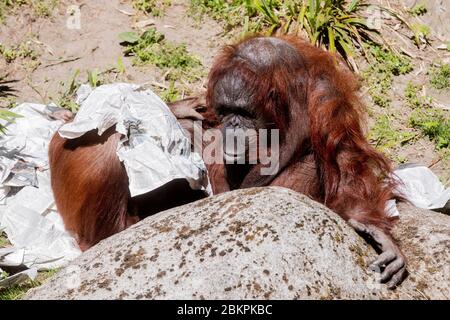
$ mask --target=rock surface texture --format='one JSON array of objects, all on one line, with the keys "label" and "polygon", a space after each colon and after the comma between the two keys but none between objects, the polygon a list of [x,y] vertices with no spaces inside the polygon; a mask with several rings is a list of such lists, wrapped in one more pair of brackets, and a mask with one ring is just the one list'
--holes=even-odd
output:
[{"label": "rock surface texture", "polygon": [[101,242],[86,252],[42,286],[30,291],[25,298],[30,299],[366,299],[408,298],[421,299],[435,298],[449,299],[449,269],[450,217],[404,205],[400,210],[402,219],[394,231],[410,263],[410,275],[397,290],[391,292],[377,282],[377,275],[366,268],[377,255],[336,213],[302,195],[283,188],[269,187],[233,191],[159,213]]}]

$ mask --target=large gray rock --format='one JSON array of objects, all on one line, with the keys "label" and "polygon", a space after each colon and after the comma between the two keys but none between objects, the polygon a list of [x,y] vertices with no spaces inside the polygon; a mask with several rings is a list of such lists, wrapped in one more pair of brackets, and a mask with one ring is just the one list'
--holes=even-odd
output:
[{"label": "large gray rock", "polygon": [[398,289],[391,293],[391,298],[398,297],[404,299],[450,299],[450,216],[440,213],[417,208],[410,205],[402,204],[399,207],[401,219],[396,225],[393,231],[394,236],[398,239],[401,247],[408,260],[408,270],[410,275],[402,284]]},{"label": "large gray rock", "polygon": [[[27,294],[26,299],[254,299],[315,299],[448,298],[448,266],[444,265],[449,253],[442,252],[442,245],[448,245],[450,223],[448,217],[434,213],[431,219],[445,219],[429,223],[425,228],[439,227],[439,235],[434,236],[431,244],[439,247],[431,248],[426,247],[429,240],[422,237],[434,230],[419,230],[425,224],[396,229],[398,235],[407,237],[409,242],[405,242],[405,253],[417,255],[411,258],[412,270],[421,272],[404,281],[405,287],[392,293],[377,283],[375,274],[367,270],[367,265],[376,257],[376,253],[337,215],[326,208],[304,196],[286,189],[271,187],[234,191],[163,212],[148,218],[130,228],[103,241],[83,254],[67,268],[62,270],[41,287],[32,290]],[[420,256],[425,257],[429,254],[436,255],[428,261],[420,261]],[[407,219],[414,220],[414,214],[411,210]],[[441,267],[441,270],[431,270],[432,266]],[[435,287],[439,286],[438,295]]]}]

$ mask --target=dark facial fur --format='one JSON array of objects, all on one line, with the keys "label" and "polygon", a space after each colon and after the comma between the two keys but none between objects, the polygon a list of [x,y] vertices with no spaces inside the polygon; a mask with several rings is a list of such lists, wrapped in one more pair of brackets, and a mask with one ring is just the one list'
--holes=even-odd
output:
[{"label": "dark facial fur", "polygon": [[[293,109],[296,116],[302,116],[306,119],[306,89],[307,85],[306,66],[303,59],[294,46],[281,39],[268,37],[257,37],[244,42],[236,46],[229,62],[229,67],[225,69],[214,86],[212,94],[212,105],[220,119],[222,124],[221,128],[223,136],[226,137],[226,131],[239,129],[245,132],[250,129],[275,128],[281,130],[281,140],[289,140],[289,145],[300,145],[294,139],[305,136],[298,128],[294,134],[286,130],[292,118],[288,112]],[[247,174],[251,166],[234,165],[227,165],[227,172],[238,171],[241,178]],[[280,160],[281,165],[285,165],[293,155],[294,150],[284,147],[283,159]],[[296,71],[299,77],[292,76],[288,83],[282,83],[290,71]],[[224,156],[233,155],[233,150],[226,149],[226,143],[224,143]],[[304,97],[296,101],[289,101],[290,95]],[[249,144],[245,145],[245,153],[248,154]],[[264,177],[265,183],[274,177]],[[290,110],[285,110],[281,108],[291,106]],[[234,156],[238,157],[235,149]],[[298,94],[299,90],[305,93]],[[264,96],[259,94],[265,92]]]}]

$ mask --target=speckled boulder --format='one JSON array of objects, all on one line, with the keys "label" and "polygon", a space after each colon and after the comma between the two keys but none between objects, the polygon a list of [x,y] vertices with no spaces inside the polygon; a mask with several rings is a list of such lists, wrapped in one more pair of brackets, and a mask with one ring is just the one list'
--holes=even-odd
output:
[{"label": "speckled boulder", "polygon": [[450,216],[448,215],[418,208],[405,204],[400,204],[399,208],[401,220],[394,226],[393,233],[408,260],[408,270],[410,274],[398,289],[390,293],[390,298],[411,299],[442,299],[446,300],[450,299]]},{"label": "speckled boulder", "polygon": [[[375,252],[337,215],[326,208],[302,195],[283,188],[268,187],[242,190],[226,193],[163,212],[148,218],[130,228],[103,241],[89,250],[39,288],[31,290],[25,298],[32,299],[204,299],[366,299],[409,297],[400,291],[393,293],[377,283],[375,275],[365,267],[376,257]],[[409,283],[408,290],[415,290],[418,281]]]}]

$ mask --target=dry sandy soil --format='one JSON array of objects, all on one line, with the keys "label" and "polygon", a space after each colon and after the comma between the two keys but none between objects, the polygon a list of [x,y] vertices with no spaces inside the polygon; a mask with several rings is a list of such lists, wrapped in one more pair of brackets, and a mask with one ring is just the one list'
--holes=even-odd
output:
[{"label": "dry sandy soil", "polygon": [[[18,92],[17,102],[29,101],[46,103],[57,97],[63,89],[62,84],[70,81],[76,70],[80,70],[80,79],[86,79],[87,71],[97,69],[101,72],[116,66],[119,58],[123,56],[118,35],[122,32],[131,31],[137,22],[151,19],[132,8],[131,1],[104,0],[94,1],[63,1],[53,12],[51,17],[40,18],[35,16],[29,8],[7,18],[3,25],[0,25],[0,43],[10,46],[20,43],[27,42],[32,49],[38,53],[39,66],[34,70],[20,58],[11,64],[0,61],[0,67],[20,82],[15,87]],[[163,18],[152,18],[155,27],[166,36],[168,40],[178,43],[186,43],[190,52],[198,56],[206,69],[211,65],[214,55],[221,43],[218,36],[221,32],[220,26],[213,21],[206,20],[200,24],[187,17],[185,1],[174,1]],[[131,57],[123,57],[126,73],[118,79],[105,79],[105,81],[124,81],[150,84],[155,81],[164,85],[157,68],[148,67],[142,68],[132,66]],[[81,29],[71,29],[67,27],[69,5],[78,5],[81,9]]]}]

